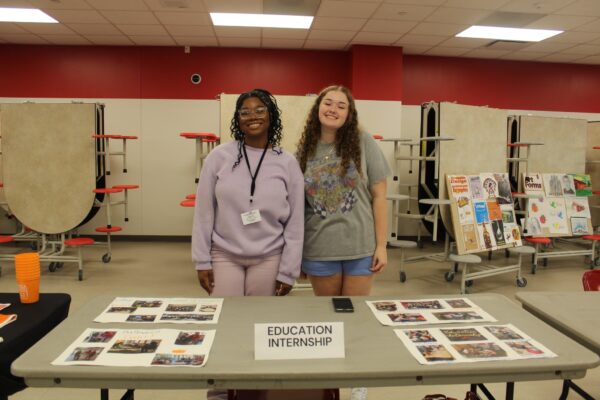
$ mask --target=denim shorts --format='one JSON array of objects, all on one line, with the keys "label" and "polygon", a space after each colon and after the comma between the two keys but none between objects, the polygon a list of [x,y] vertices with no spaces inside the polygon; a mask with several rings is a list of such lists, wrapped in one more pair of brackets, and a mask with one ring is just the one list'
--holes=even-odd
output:
[{"label": "denim shorts", "polygon": [[374,257],[370,256],[362,258],[350,260],[322,261],[312,261],[304,259],[302,261],[302,271],[308,275],[317,276],[331,276],[340,273],[346,275],[357,276],[372,275],[373,273],[370,269]]}]

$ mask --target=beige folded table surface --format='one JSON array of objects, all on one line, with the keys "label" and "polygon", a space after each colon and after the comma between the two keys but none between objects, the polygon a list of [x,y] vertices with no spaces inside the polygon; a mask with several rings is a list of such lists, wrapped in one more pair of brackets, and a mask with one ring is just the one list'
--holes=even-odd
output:
[{"label": "beige folded table surface", "polygon": [[[598,356],[534,317],[504,296],[493,294],[474,294],[465,296],[412,296],[406,299],[458,298],[466,296],[498,320],[498,324],[511,323],[557,354],[557,358],[432,365],[420,365],[393,332],[393,327],[380,325],[366,304],[364,300],[399,300],[401,297],[352,297],[355,313],[335,313],[329,297],[298,296],[276,297],[247,297],[225,298],[218,324],[130,324],[120,323],[100,324],[92,322],[114,298],[106,296],[96,298],[78,310],[12,364],[12,374],[25,377],[26,383],[31,387],[157,389],[224,388],[235,389],[291,389],[370,386],[378,387],[441,384],[507,382],[579,378],[600,363]],[[63,352],[86,328],[168,329],[216,329],[216,335],[206,366],[201,368],[179,367],[115,367],[93,366],[54,366],[50,363]],[[260,361],[254,360],[254,324],[286,322],[337,322],[344,322],[346,358],[342,359],[323,359]],[[471,321],[458,324],[445,324],[446,327],[478,324]]]}]

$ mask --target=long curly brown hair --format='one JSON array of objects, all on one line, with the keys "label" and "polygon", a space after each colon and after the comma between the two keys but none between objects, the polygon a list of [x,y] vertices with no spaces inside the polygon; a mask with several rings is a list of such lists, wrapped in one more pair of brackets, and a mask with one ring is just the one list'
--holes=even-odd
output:
[{"label": "long curly brown hair", "polygon": [[358,118],[354,99],[349,89],[344,86],[338,85],[334,85],[323,89],[318,96],[310,111],[300,140],[297,146],[296,157],[300,165],[302,171],[305,172],[308,160],[315,155],[321,132],[321,124],[319,118],[319,108],[322,101],[326,94],[332,91],[339,91],[345,94],[348,99],[348,116],[343,126],[338,129],[336,133],[335,142],[336,153],[342,160],[339,173],[341,176],[345,175],[350,165],[353,160],[358,173],[362,175],[361,162],[360,133],[358,127]]}]

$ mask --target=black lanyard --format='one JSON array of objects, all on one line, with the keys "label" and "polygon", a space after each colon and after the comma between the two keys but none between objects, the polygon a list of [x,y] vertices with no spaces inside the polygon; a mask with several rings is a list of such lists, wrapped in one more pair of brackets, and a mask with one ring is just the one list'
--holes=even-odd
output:
[{"label": "black lanyard", "polygon": [[256,185],[256,179],[262,163],[268,148],[269,143],[267,141],[259,162],[256,169],[254,175],[252,173],[246,149],[243,143],[242,146],[244,156],[248,170],[252,179],[251,183],[250,196],[250,203],[254,202],[253,201],[253,196],[255,191]]}]

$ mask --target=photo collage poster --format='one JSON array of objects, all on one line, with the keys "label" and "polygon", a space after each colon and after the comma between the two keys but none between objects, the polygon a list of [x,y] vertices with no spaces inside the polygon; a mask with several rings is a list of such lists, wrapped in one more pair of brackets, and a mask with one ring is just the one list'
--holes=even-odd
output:
[{"label": "photo collage poster", "polygon": [[451,203],[451,209],[458,254],[465,254],[518,246],[522,245],[519,227],[515,215],[508,173],[483,173],[476,175],[446,175],[447,186]]},{"label": "photo collage poster", "polygon": [[394,329],[395,333],[420,364],[432,365],[443,363],[461,363],[500,360],[515,360],[537,358],[550,358],[557,357],[555,353],[533,339],[511,324],[501,325],[483,325],[440,328],[406,329]]},{"label": "photo collage poster", "polygon": [[101,314],[94,319],[94,322],[107,323],[121,322],[134,323],[166,323],[187,324],[191,323],[214,324],[218,323],[219,316],[222,309],[223,298],[147,298],[117,297],[111,302]]},{"label": "photo collage poster", "polygon": [[167,329],[133,330],[105,328],[107,329],[87,329],[57,358],[53,361],[51,365],[80,365],[146,367],[152,366],[169,367],[179,366],[192,367],[201,367],[205,365],[215,336],[215,330],[185,330]]},{"label": "photo collage poster", "polygon": [[466,321],[477,322],[492,322],[497,320],[479,307],[472,301],[466,298],[451,298],[447,299],[430,299],[365,301],[377,319],[382,325],[391,326],[406,326],[411,325],[461,323]]},{"label": "photo collage poster", "polygon": [[554,173],[525,173],[523,180],[525,194],[532,196],[527,199],[527,217],[520,221],[524,229],[525,234],[529,236],[562,236],[583,235],[593,233],[590,208],[588,198],[592,195],[590,175],[581,174]]}]

